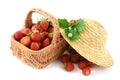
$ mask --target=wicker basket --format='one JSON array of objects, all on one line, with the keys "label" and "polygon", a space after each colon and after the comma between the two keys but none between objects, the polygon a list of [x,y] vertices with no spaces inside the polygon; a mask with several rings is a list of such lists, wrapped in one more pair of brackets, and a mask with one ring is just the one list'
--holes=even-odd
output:
[{"label": "wicker basket", "polygon": [[11,41],[11,49],[13,53],[14,56],[16,56],[22,61],[32,66],[32,67],[39,68],[37,69],[43,68],[45,67],[58,58],[61,54],[66,48],[67,47],[67,43],[61,36],[59,30],[58,22],[57,21],[53,16],[48,13],[43,11],[43,10],[35,8],[34,8],[29,11],[25,20],[24,28],[26,27],[30,27],[32,24],[32,13],[38,13],[43,16],[48,18],[53,24],[54,29],[54,33],[52,41],[50,45],[40,50],[36,51],[30,49],[21,44],[17,41],[14,38],[12,34]]}]

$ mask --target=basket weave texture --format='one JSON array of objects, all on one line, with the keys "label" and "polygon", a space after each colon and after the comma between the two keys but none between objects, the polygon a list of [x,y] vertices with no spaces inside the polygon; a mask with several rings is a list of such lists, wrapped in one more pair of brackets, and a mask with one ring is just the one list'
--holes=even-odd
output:
[{"label": "basket weave texture", "polygon": [[11,49],[13,53],[13,55],[20,59],[22,61],[32,66],[32,67],[39,68],[37,69],[43,68],[47,66],[52,62],[57,59],[66,48],[67,46],[67,42],[62,38],[60,34],[58,22],[57,21],[53,16],[46,12],[40,9],[34,8],[30,10],[27,15],[25,21],[23,28],[24,26],[24,28],[29,27],[32,25],[32,15],[33,13],[37,13],[47,18],[52,22],[54,29],[54,33],[53,38],[50,45],[40,50],[36,51],[30,49],[21,44],[17,41],[15,40],[13,35],[12,34],[11,41]]}]

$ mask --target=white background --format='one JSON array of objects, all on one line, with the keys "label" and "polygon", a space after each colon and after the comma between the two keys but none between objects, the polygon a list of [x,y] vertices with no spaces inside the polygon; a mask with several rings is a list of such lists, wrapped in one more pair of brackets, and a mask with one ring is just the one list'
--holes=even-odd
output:
[{"label": "white background", "polygon": [[[109,80],[119,80],[120,78],[119,74],[120,72],[120,10],[119,6],[120,4],[119,0],[70,0],[22,0],[2,0],[4,1],[0,1],[0,80]],[[108,39],[106,45],[107,50],[111,53],[111,57],[112,56],[114,61],[114,65],[112,67],[106,68],[98,67],[98,66],[92,69],[92,72],[90,76],[86,76],[82,75],[81,70],[79,70],[76,65],[74,72],[66,72],[63,68],[63,67],[62,63],[58,60],[50,64],[50,65],[43,69],[35,69],[23,63],[14,56],[13,57],[12,52],[10,49],[10,38],[13,33],[18,30],[22,28],[24,22],[25,16],[26,18],[27,12],[32,8],[40,8],[48,12],[53,15],[57,18],[63,18],[72,19],[85,18],[92,19],[96,20],[102,24],[106,30],[108,34]]]}]

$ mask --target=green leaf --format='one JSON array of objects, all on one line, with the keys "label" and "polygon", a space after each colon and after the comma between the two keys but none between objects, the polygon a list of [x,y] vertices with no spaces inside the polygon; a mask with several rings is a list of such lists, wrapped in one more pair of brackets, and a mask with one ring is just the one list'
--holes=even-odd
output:
[{"label": "green leaf", "polygon": [[37,23],[37,25],[40,25],[40,22],[42,21],[38,20]]},{"label": "green leaf", "polygon": [[82,31],[83,30],[85,26],[84,21],[83,19],[79,19],[79,21],[78,19],[75,25],[78,32]]},{"label": "green leaf", "polygon": [[67,19],[58,19],[59,24],[60,28],[63,28],[64,29],[69,27],[69,21],[68,23]]},{"label": "green leaf", "polygon": [[[73,29],[69,30],[71,29],[65,29],[65,32],[66,36],[71,40],[69,41],[74,41],[78,39],[79,39],[79,35],[77,31]],[[72,34],[72,36],[70,35],[69,37],[69,34]]]},{"label": "green leaf", "polygon": [[52,38],[53,38],[53,32],[51,32],[50,34],[49,32],[49,37]]},{"label": "green leaf", "polygon": [[76,53],[75,49],[74,49],[70,46],[68,47],[68,51],[71,55],[72,54]]},{"label": "green leaf", "polygon": [[84,28],[85,27],[84,20],[83,19],[79,19],[76,21],[77,22],[71,25],[70,24],[67,20],[68,19],[58,19],[58,21],[60,28],[63,28],[65,33],[65,34],[70,41],[74,41],[78,39],[79,39],[79,32],[81,32]]}]

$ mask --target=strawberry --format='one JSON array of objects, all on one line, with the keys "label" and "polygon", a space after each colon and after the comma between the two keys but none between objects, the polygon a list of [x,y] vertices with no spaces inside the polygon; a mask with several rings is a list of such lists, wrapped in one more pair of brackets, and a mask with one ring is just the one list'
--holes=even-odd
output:
[{"label": "strawberry", "polygon": [[69,62],[65,63],[65,70],[70,72],[71,71],[75,70],[74,69],[74,64],[70,63],[72,62]]},{"label": "strawberry", "polygon": [[46,38],[45,34],[43,33],[45,32],[41,33],[41,41],[44,41]]},{"label": "strawberry", "polygon": [[88,61],[84,60],[78,63],[78,65],[79,69],[82,69],[86,67],[87,66],[87,62]]},{"label": "strawberry", "polygon": [[29,36],[24,36],[26,37],[22,37],[20,41],[20,43],[26,46],[29,46],[31,44],[31,40]]},{"label": "strawberry", "polygon": [[33,27],[32,25],[31,30],[40,30],[40,28],[37,24],[33,24]]},{"label": "strawberry", "polygon": [[92,70],[88,67],[86,67],[82,69],[82,73],[86,76],[90,75],[91,71]]},{"label": "strawberry", "polygon": [[47,32],[43,32],[43,33],[47,39],[48,36],[49,38],[49,33]]},{"label": "strawberry", "polygon": [[70,25],[73,26],[76,22],[76,20],[70,20]]},{"label": "strawberry", "polygon": [[42,20],[40,23],[40,27],[41,27],[43,31],[47,31],[47,30],[49,27],[49,22],[46,20]]},{"label": "strawberry", "polygon": [[30,49],[35,50],[39,50],[41,45],[41,43],[36,42],[32,42],[30,46]]},{"label": "strawberry", "polygon": [[49,38],[50,40],[51,41],[53,37],[53,33],[44,32],[43,35],[46,37],[44,38]]},{"label": "strawberry", "polygon": [[71,62],[76,63],[80,60],[80,55],[77,53],[73,54],[71,54],[70,58]]},{"label": "strawberry", "polygon": [[88,62],[88,66],[90,67],[94,67],[96,65],[92,62]]},{"label": "strawberry", "polygon": [[15,40],[19,41],[24,35],[23,34],[21,31],[16,31],[14,35]]},{"label": "strawberry", "polygon": [[50,40],[51,39],[47,38],[42,42],[42,48],[46,47],[46,46],[50,45]]},{"label": "strawberry", "polygon": [[43,32],[42,28],[39,26],[39,32]]},{"label": "strawberry", "polygon": [[47,38],[49,37],[49,33],[47,32],[43,32],[39,34],[41,34],[41,41],[43,41]]},{"label": "strawberry", "polygon": [[32,29],[26,28],[22,29],[21,32],[25,35],[30,35],[32,33],[31,30]]},{"label": "strawberry", "polygon": [[53,32],[53,27],[49,27],[47,31],[48,32],[50,33]]},{"label": "strawberry", "polygon": [[70,56],[67,54],[63,54],[60,59],[61,59],[61,62],[64,63],[70,62]]},{"label": "strawberry", "polygon": [[32,41],[39,42],[37,41],[41,41],[41,36],[39,32],[33,32],[31,35],[31,36]]}]

